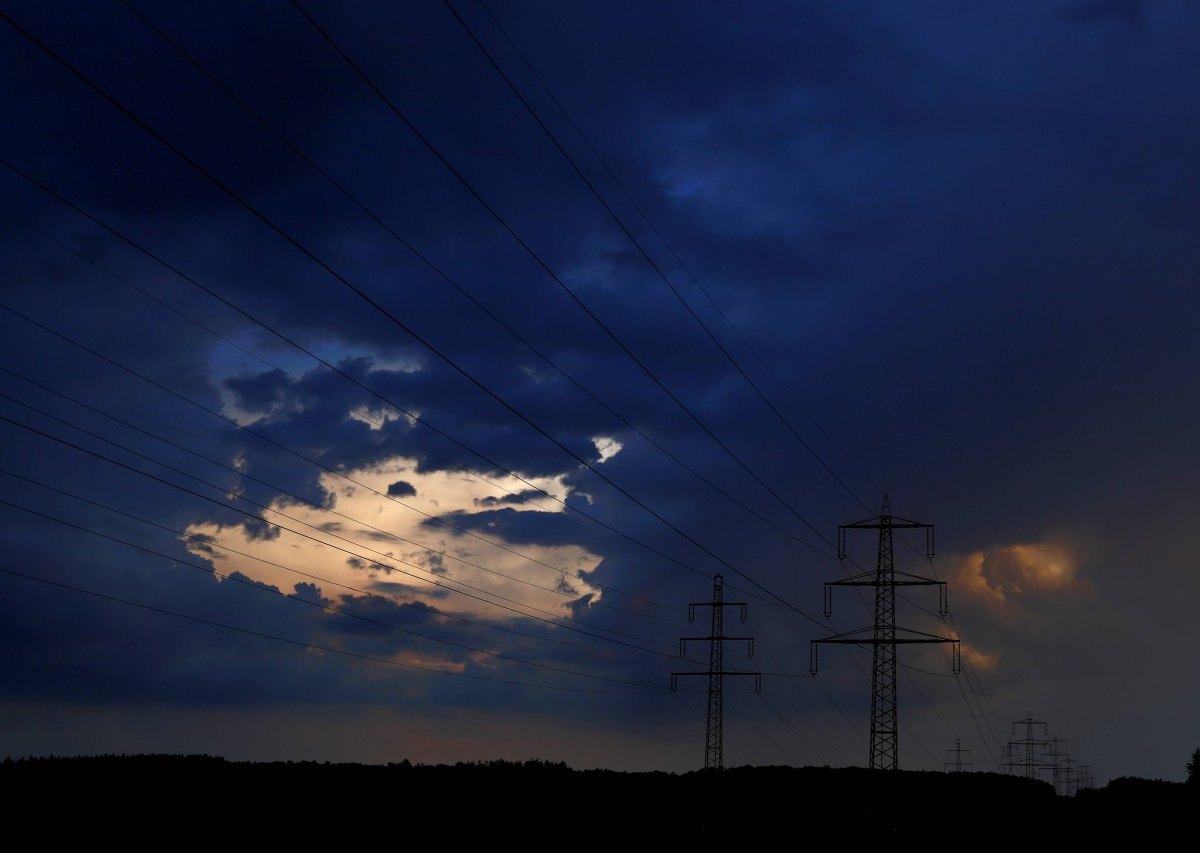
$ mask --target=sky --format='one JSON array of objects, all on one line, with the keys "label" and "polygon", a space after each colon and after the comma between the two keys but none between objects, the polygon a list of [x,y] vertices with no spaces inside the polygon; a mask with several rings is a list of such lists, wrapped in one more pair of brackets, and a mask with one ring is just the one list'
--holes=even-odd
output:
[{"label": "sky", "polygon": [[1002,770],[1006,745],[1032,731],[1102,782],[1122,775],[1177,780],[1200,739],[1194,534],[1200,466],[1196,338],[1200,157],[1200,6],[1178,0],[557,3],[513,0],[7,2],[1,8],[0,293],[0,756],[199,752],[233,759],[445,763],[539,758],[583,768],[683,772],[704,766],[713,610],[721,611],[724,765],[867,765],[872,649],[823,643],[811,675],[812,642],[872,626],[874,589],[827,585],[877,569],[878,531],[840,526],[894,516],[936,526],[933,558],[920,528],[895,531],[895,569],[932,582],[899,590],[896,625],[961,642],[958,674],[950,642],[899,647],[898,766],[943,771],[957,744],[974,770]]}]

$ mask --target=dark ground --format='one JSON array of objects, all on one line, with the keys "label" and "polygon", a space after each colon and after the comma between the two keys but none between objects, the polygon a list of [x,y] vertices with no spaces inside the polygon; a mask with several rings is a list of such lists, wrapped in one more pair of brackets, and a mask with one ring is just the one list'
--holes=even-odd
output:
[{"label": "dark ground", "polygon": [[1043,849],[1048,845],[1084,841],[1133,846],[1167,843],[1189,847],[1200,798],[1200,785],[1131,778],[1118,779],[1070,798],[1056,796],[1050,784],[992,773],[942,773],[818,767],[750,767],[679,774],[578,770],[545,761],[487,762],[446,765],[233,762],[210,756],[139,755],[7,760],[0,764],[0,784],[11,826],[41,824],[50,841],[105,839],[149,844],[222,842],[390,843],[409,847],[415,840],[529,845],[670,844],[721,842],[784,847],[899,839],[936,845],[984,842],[987,850],[1015,844]]}]

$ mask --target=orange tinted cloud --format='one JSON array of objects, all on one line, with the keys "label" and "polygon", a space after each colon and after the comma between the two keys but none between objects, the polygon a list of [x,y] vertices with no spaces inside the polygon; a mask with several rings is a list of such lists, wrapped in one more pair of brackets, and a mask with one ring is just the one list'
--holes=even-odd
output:
[{"label": "orange tinted cloud", "polygon": [[1056,543],[1044,542],[1029,544],[1016,544],[971,553],[961,558],[951,573],[952,589],[956,595],[997,606],[1003,606],[1017,599],[1045,593],[1081,590],[1086,586],[1078,577],[1079,562],[1066,546]]},{"label": "orange tinted cloud", "polygon": [[997,669],[1001,656],[1000,652],[989,653],[963,640],[961,644],[961,652],[964,658],[969,661],[971,666],[977,670],[990,671]]}]

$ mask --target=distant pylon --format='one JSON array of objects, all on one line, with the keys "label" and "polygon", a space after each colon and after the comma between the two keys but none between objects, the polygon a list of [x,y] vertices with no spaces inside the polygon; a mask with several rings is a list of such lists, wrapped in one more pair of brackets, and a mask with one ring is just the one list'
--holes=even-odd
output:
[{"label": "distant pylon", "polygon": [[704,675],[708,677],[708,706],[706,730],[705,769],[723,769],[723,679],[726,675],[737,676],[756,676],[755,691],[761,690],[761,673],[739,671],[729,672],[723,671],[723,644],[727,641],[748,641],[748,656],[754,657],[754,642],[752,637],[724,637],[723,632],[723,607],[740,607],[741,622],[745,623],[747,604],[742,602],[723,602],[723,577],[717,573],[714,577],[713,596],[712,602],[689,603],[689,622],[694,621],[696,607],[712,607],[711,633],[708,637],[680,638],[680,657],[686,656],[686,643],[690,640],[705,640],[710,642],[710,661],[708,672],[672,672],[671,677],[671,690],[676,690],[678,676]]},{"label": "distant pylon", "polygon": [[959,773],[963,772],[964,767],[973,769],[973,763],[969,762],[964,762],[962,759],[963,754],[969,755],[972,750],[961,748],[961,740],[956,738],[956,745],[954,749],[946,749],[947,754],[954,753],[954,760],[944,762],[944,770],[948,770]]},{"label": "distant pylon", "polygon": [[[1016,735],[1018,726],[1023,726],[1025,730],[1025,736],[1022,740],[1010,741],[1010,754],[1013,754],[1012,764],[1014,768],[1020,767],[1025,778],[1037,779],[1040,770],[1051,765],[1035,759],[1035,749],[1046,746],[1049,742],[1046,738],[1034,738],[1034,729],[1038,726],[1042,727],[1042,733],[1046,733],[1046,722],[1033,719],[1031,714],[1024,719],[1012,722],[1012,734]],[[1019,758],[1014,755],[1022,750],[1024,754],[1024,758]]]},{"label": "distant pylon", "polygon": [[1015,744],[1010,740],[1005,745],[1002,752],[1002,759],[1000,763],[1000,768],[1002,773],[1009,774],[1013,773],[1015,767],[1014,754]]},{"label": "distant pylon", "polygon": [[926,557],[933,557],[933,525],[908,520],[891,515],[889,500],[885,494],[881,514],[877,517],[839,527],[838,557],[845,560],[845,532],[849,529],[875,529],[879,531],[877,569],[825,584],[825,616],[832,615],[831,586],[867,586],[875,588],[875,617],[873,626],[812,641],[810,656],[810,672],[817,674],[817,645],[829,643],[840,644],[871,645],[873,651],[870,746],[869,767],[873,769],[898,769],[897,730],[897,693],[896,646],[902,644],[952,644],[952,671],[959,672],[959,640],[909,629],[898,628],[895,623],[895,591],[898,586],[939,586],[939,614],[947,614],[946,583],[895,570],[893,550],[893,530],[899,528],[916,528],[926,530]]},{"label": "distant pylon", "polygon": [[1085,764],[1081,764],[1078,768],[1077,783],[1077,790],[1089,789],[1094,787],[1094,780],[1093,773],[1089,765]]},{"label": "distant pylon", "polygon": [[1043,756],[1051,771],[1051,782],[1057,794],[1061,796],[1073,796],[1073,788],[1071,767],[1072,763],[1068,753],[1060,747],[1068,743],[1065,739],[1055,736],[1048,739],[1049,748]]}]

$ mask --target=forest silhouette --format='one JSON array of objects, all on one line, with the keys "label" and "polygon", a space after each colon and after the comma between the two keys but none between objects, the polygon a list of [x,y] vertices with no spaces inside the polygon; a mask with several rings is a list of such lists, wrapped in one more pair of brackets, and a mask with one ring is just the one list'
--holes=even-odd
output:
[{"label": "forest silhouette", "polygon": [[241,762],[208,755],[143,754],[8,759],[0,764],[0,776],[13,815],[39,813],[50,804],[73,816],[54,825],[56,835],[85,837],[115,820],[131,821],[128,832],[179,832],[194,840],[235,831],[224,819],[252,823],[262,838],[333,841],[342,833],[404,832],[436,825],[458,840],[550,831],[610,843],[626,833],[630,841],[706,839],[752,842],[764,832],[798,841],[929,840],[973,839],[1051,841],[1093,840],[1144,843],[1176,837],[1200,802],[1200,785],[1125,776],[1063,797],[1048,782],[999,773],[868,770],[864,768],[761,766],[672,773],[574,769],[563,763],[540,760],[461,762],[455,764],[284,762]]}]

